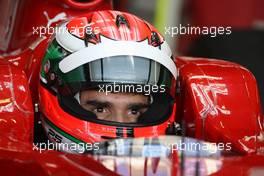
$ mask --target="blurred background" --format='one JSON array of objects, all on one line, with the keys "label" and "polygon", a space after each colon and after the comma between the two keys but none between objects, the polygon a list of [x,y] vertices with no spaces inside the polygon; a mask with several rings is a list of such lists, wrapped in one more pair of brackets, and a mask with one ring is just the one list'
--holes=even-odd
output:
[{"label": "blurred background", "polygon": [[[226,60],[238,63],[250,70],[255,75],[258,85],[262,103],[262,110],[264,107],[264,38],[264,0],[223,0],[219,1],[203,0],[118,0],[114,0],[114,8],[117,9],[130,12],[135,14],[150,22],[163,33],[166,39],[172,47],[175,55],[185,55],[197,57],[206,57]],[[214,37],[207,35],[196,35],[186,34],[170,35],[166,34],[165,27],[176,27],[180,25],[202,27],[231,27],[231,35],[218,35]]]}]

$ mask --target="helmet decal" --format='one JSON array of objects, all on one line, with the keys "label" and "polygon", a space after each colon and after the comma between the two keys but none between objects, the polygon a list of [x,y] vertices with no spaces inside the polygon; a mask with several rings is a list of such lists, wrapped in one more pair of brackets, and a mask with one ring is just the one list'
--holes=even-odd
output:
[{"label": "helmet decal", "polygon": [[159,38],[157,33],[155,32],[151,32],[151,45],[154,46],[160,46],[161,42]]},{"label": "helmet decal", "polygon": [[116,20],[116,24],[119,28],[121,24],[123,24],[127,26],[129,28],[130,28],[128,23],[124,16],[120,15],[117,15]]}]

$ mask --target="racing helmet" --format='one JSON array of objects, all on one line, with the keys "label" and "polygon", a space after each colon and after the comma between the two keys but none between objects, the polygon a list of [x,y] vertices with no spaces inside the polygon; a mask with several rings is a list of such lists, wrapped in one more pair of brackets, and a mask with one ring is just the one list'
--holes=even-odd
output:
[{"label": "racing helmet", "polygon": [[[40,72],[40,84],[39,88],[40,106],[43,116],[42,123],[50,141],[57,143],[93,143],[112,138],[143,137],[165,135],[168,128],[175,120],[176,105],[174,101],[175,82],[177,75],[177,70],[173,59],[171,50],[160,33],[151,25],[145,21],[131,14],[123,12],[108,10],[110,11],[98,11],[68,20],[57,27],[56,32],[51,38],[43,60]],[[98,88],[98,85],[112,85],[115,84],[121,85],[148,86],[152,88],[156,86],[164,88],[163,91],[155,92],[156,88],[150,91],[151,103],[147,110],[138,118],[137,122],[131,123],[123,123],[103,120],[98,118],[94,113],[83,108],[76,97],[80,91]]]}]

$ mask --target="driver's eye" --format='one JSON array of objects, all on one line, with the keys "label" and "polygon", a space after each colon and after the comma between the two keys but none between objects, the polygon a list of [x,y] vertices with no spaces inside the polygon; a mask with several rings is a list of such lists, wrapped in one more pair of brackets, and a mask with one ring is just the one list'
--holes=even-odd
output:
[{"label": "driver's eye", "polygon": [[101,107],[98,107],[93,110],[93,111],[97,113],[103,113],[107,111],[105,108]]},{"label": "driver's eye", "polygon": [[139,115],[140,113],[141,112],[137,109],[131,109],[130,114],[133,115]]}]

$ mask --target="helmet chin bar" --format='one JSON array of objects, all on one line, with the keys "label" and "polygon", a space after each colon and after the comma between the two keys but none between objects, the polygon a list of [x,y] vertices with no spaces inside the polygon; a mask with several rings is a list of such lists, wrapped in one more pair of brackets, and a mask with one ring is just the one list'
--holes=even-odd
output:
[{"label": "helmet chin bar", "polygon": [[177,135],[181,136],[182,134],[182,129],[179,123],[173,122],[174,123],[169,123],[167,128],[166,131],[166,135]]},{"label": "helmet chin bar", "polygon": [[[51,122],[46,118],[43,117],[42,120],[43,126],[49,141],[48,142],[48,147],[52,147],[56,150],[63,151],[69,153],[83,153],[85,152],[85,148],[83,146],[85,143],[64,132],[57,127]],[[81,144],[83,145],[78,145]]]}]

